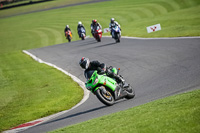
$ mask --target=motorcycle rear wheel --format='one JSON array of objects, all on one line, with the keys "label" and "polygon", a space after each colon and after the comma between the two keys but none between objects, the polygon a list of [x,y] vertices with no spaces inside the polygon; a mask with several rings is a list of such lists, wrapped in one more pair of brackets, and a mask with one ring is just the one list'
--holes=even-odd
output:
[{"label": "motorcycle rear wheel", "polygon": [[97,90],[96,89],[95,94],[100,101],[104,104],[108,106],[112,106],[114,103],[114,98],[111,93],[107,90],[106,89],[104,86],[102,86]]}]

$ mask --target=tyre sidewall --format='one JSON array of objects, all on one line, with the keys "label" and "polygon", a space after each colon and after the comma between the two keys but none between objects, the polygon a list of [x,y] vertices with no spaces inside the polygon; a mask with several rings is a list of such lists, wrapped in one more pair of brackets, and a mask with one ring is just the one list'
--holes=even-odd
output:
[{"label": "tyre sidewall", "polygon": [[129,89],[132,89],[132,92],[127,91],[127,96],[124,98],[128,99],[131,99],[135,97],[135,91],[133,87],[131,86],[129,86]]},{"label": "tyre sidewall", "polygon": [[103,103],[108,106],[110,106],[114,104],[114,98],[112,94],[111,93],[112,98],[112,99],[113,100],[109,101],[104,98],[104,96],[102,96],[102,91],[101,93],[102,90],[100,89],[106,89],[104,87],[100,87],[99,89],[95,91],[95,94],[99,100]]}]

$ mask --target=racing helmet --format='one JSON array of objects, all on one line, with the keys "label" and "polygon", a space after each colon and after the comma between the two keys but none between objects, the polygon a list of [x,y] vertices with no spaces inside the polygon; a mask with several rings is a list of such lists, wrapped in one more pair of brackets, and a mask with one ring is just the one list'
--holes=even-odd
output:
[{"label": "racing helmet", "polygon": [[79,20],[78,25],[81,25],[83,23],[80,21]]},{"label": "racing helmet", "polygon": [[111,18],[111,23],[114,23],[115,19],[113,18]]},{"label": "racing helmet", "polygon": [[79,60],[79,65],[84,69],[88,69],[90,62],[88,58],[82,57],[80,61]]},{"label": "racing helmet", "polygon": [[69,28],[69,25],[66,25],[67,28]]},{"label": "racing helmet", "polygon": [[96,24],[97,22],[96,18],[95,20],[94,18],[93,23]]}]

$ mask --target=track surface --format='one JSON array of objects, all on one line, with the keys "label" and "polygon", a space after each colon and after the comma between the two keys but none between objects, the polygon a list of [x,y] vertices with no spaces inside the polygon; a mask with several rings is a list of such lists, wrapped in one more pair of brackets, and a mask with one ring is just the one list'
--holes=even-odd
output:
[{"label": "track surface", "polygon": [[28,51],[45,61],[56,65],[60,67],[84,81],[83,72],[78,63],[81,57],[88,57],[92,60],[98,60],[105,63],[109,66],[110,65],[121,68],[120,74],[123,75],[127,82],[131,84],[135,89],[136,93],[136,97],[131,100],[122,100],[113,106],[109,107],[104,106],[92,93],[88,99],[84,104],[65,114],[39,125],[23,131],[25,133],[37,133],[45,132],[77,123],[101,116],[133,107],[161,98],[191,90],[196,89],[200,86],[200,38],[174,39],[128,39],[122,38],[121,43],[114,43],[113,39],[106,37],[99,43],[98,43],[92,38],[82,41],[78,41],[51,46],[37,49],[29,50]]}]

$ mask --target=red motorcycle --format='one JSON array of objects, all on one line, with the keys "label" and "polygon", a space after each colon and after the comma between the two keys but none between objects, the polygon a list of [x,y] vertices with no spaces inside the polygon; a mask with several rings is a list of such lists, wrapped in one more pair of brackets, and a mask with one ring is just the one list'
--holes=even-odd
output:
[{"label": "red motorcycle", "polygon": [[65,34],[66,38],[67,40],[68,38],[68,42],[71,42],[72,36],[72,34],[70,30],[68,30],[68,32],[67,30]]},{"label": "red motorcycle", "polygon": [[102,34],[102,30],[98,25],[94,30],[94,38],[99,42],[101,42]]}]

